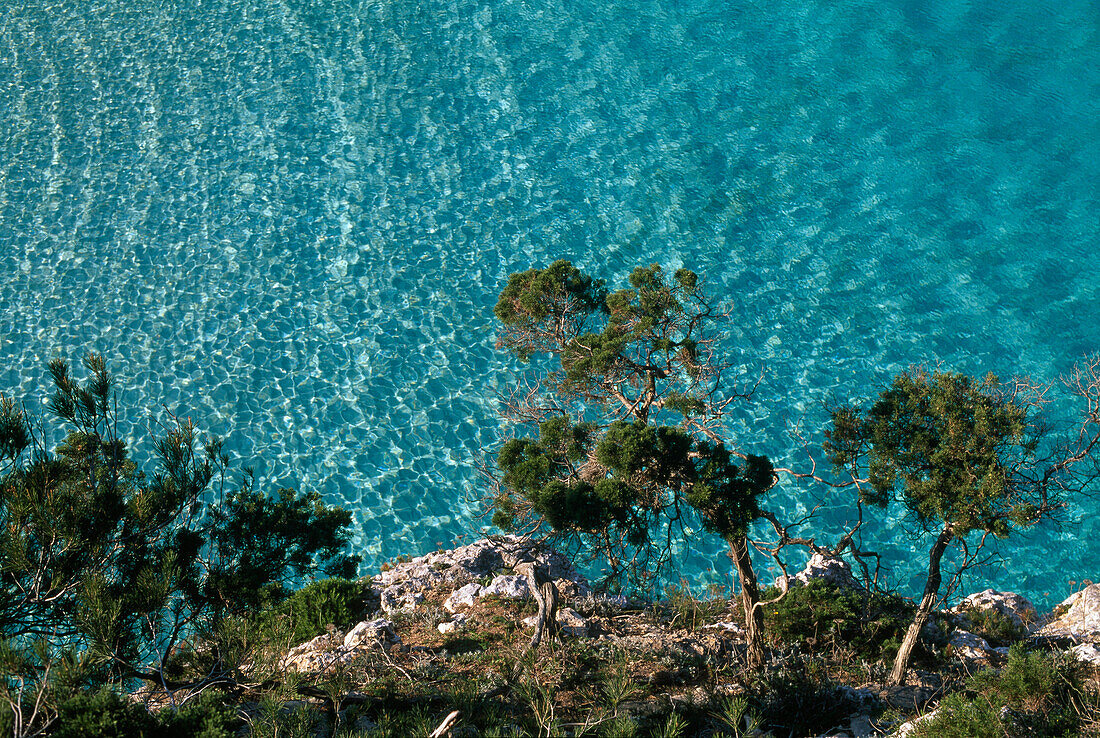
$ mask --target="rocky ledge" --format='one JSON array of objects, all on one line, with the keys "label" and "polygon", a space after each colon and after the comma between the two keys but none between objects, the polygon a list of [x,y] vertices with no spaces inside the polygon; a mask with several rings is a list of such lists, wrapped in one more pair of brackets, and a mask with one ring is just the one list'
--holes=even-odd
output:
[{"label": "rocky ledge", "polygon": [[[584,652],[621,660],[637,697],[616,708],[616,713],[645,721],[647,714],[680,710],[677,705],[713,710],[716,699],[753,691],[739,671],[744,645],[737,605],[723,600],[645,603],[630,602],[624,597],[595,596],[589,584],[562,554],[536,541],[518,536],[496,536],[450,550],[442,550],[389,565],[369,582],[378,611],[344,631],[336,628],[290,650],[281,665],[314,678],[359,661],[389,663],[402,670],[444,667],[459,654],[509,648],[521,652],[524,630],[533,626],[533,607],[526,579],[515,570],[527,562],[543,568],[560,592],[563,601],[557,617],[562,638],[587,645]],[[1090,665],[1100,665],[1100,586],[1091,584],[1042,617],[1028,600],[1013,593],[987,590],[969,595],[937,617],[939,632],[929,634],[928,641],[939,644],[943,666],[935,673],[915,671],[908,686],[889,688],[874,679],[836,686],[836,698],[851,706],[852,713],[824,735],[839,736],[908,735],[917,723],[879,720],[885,706],[910,715],[932,712],[945,687],[945,674],[964,674],[1005,663],[1008,643],[1024,640],[1061,650]],[[834,588],[863,590],[845,563],[816,556],[789,583],[793,589],[819,579]],[[798,655],[808,644],[790,643],[778,646],[779,660]]]}]

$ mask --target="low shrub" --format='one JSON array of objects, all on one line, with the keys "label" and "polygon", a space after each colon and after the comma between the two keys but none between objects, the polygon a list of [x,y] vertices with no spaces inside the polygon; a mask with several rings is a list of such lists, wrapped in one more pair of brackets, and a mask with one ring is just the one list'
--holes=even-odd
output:
[{"label": "low shrub", "polygon": [[1011,647],[1006,665],[999,671],[989,670],[978,673],[969,679],[964,690],[949,696],[942,701],[935,717],[919,725],[910,738],[997,738],[1007,735],[1047,736],[1051,737],[1077,735],[1081,727],[1082,712],[1080,708],[1085,689],[1082,665],[1064,654],[1034,651],[1028,652],[1020,644]]},{"label": "low shrub", "polygon": [[847,720],[850,714],[859,710],[861,706],[851,690],[835,683],[828,674],[822,663],[816,660],[799,658],[792,660],[778,668],[767,672],[749,689],[749,707],[758,717],[762,729],[771,731],[778,735],[819,735],[836,729]]},{"label": "low shrub", "polygon": [[296,591],[273,609],[265,618],[278,617],[288,619],[291,624],[291,637],[295,643],[304,642],[325,632],[328,625],[333,625],[340,629],[347,629],[367,616],[370,588],[369,581],[337,578],[329,578],[312,583]]},{"label": "low shrub", "polygon": [[[874,660],[889,659],[894,656],[913,614],[912,604],[898,597],[862,592],[830,585],[821,580],[811,580],[809,584],[791,589],[783,599],[768,608],[765,614],[766,626],[774,641],[786,644],[797,642],[815,653],[847,648],[862,658]],[[764,594],[768,600],[778,595],[778,590],[773,588]]]},{"label": "low shrub", "polygon": [[1018,642],[1026,635],[1026,628],[1019,625],[1007,615],[997,610],[991,609],[982,610],[978,609],[970,609],[961,612],[970,623],[969,631],[983,638],[994,647],[1010,646]]},{"label": "low shrub", "polygon": [[83,692],[61,703],[51,733],[56,738],[233,738],[239,723],[232,710],[224,705],[218,693],[210,693],[187,703],[176,710],[166,708],[155,714],[149,712],[141,705],[125,699],[112,690],[103,689],[93,692]]}]

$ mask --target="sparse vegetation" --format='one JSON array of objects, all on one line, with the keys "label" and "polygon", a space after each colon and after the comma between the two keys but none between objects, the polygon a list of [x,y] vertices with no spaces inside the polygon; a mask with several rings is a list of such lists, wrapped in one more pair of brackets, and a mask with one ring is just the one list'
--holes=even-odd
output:
[{"label": "sparse vegetation", "polygon": [[933,718],[920,724],[910,738],[998,738],[1005,736],[1065,737],[1083,735],[1094,735],[1100,715],[1100,694],[1095,676],[1089,677],[1084,666],[1063,654],[1026,650],[1018,644],[1010,649],[1007,662],[1002,669],[982,671],[969,679],[964,689],[948,696],[940,704]]}]

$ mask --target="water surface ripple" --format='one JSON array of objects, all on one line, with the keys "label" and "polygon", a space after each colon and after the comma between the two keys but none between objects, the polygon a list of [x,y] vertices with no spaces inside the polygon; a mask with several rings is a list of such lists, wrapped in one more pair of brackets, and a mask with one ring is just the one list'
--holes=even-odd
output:
[{"label": "water surface ripple", "polygon": [[[0,381],[24,397],[42,384],[49,357],[103,351],[126,386],[127,408],[169,408],[228,438],[229,449],[270,481],[316,489],[351,508],[367,563],[432,547],[478,526],[466,498],[479,484],[472,462],[497,439],[496,397],[514,368],[493,349],[492,302],[508,272],[564,256],[608,279],[620,279],[638,262],[691,267],[738,307],[728,344],[751,372],[766,367],[767,382],[732,428],[744,448],[781,457],[790,450],[783,423],[801,416],[816,431],[824,399],[866,394],[911,362],[938,362],[960,371],[1055,376],[1100,343],[1097,247],[1100,170],[1100,19],[1091,0],[976,2],[965,0],[632,0],[353,0],[7,1],[0,13]],[[1086,501],[1080,526],[1038,535],[1010,551],[1022,591],[1041,600],[1061,596],[1100,553],[1100,533]],[[920,568],[892,517],[877,536],[905,588]],[[685,556],[690,577],[726,571],[715,546]],[[787,488],[778,494],[790,511],[806,508],[805,492]],[[819,522],[825,532],[840,522],[836,513]]]}]

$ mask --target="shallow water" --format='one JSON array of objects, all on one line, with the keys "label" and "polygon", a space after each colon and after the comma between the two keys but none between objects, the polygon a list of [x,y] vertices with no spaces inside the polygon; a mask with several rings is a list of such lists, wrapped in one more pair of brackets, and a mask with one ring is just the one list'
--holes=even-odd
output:
[{"label": "shallow water", "polygon": [[[146,422],[137,407],[190,415],[272,483],[320,489],[331,502],[350,504],[367,563],[432,548],[478,526],[468,497],[479,489],[473,464],[497,439],[496,397],[515,367],[494,349],[490,306],[508,273],[563,256],[613,281],[641,262],[693,268],[737,306],[729,346],[766,383],[732,430],[746,449],[782,457],[790,448],[784,421],[804,416],[812,434],[826,398],[865,396],[911,362],[1053,379],[1083,353],[1099,349],[1100,15],[1091,1],[9,0],[0,7],[0,387],[40,398],[46,360],[103,351],[125,386],[132,421]],[[1100,552],[1094,500],[1082,503],[1083,522],[1008,550],[1018,588],[1044,602],[1069,592],[1068,580],[1098,576],[1092,563]],[[919,563],[887,519],[878,543],[910,593]],[[686,575],[706,579],[716,547],[687,556]],[[804,492],[780,493],[790,510],[805,507]]]}]

